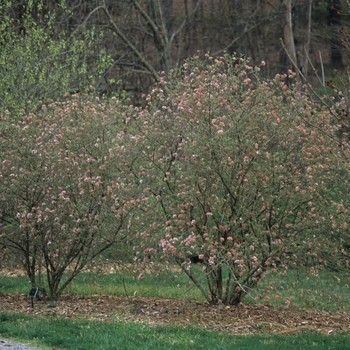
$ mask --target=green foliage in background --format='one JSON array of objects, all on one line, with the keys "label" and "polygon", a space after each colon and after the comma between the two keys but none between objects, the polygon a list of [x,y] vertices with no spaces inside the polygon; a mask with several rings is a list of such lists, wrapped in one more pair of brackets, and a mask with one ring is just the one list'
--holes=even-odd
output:
[{"label": "green foliage in background", "polygon": [[[0,6],[0,112],[8,111],[14,113],[22,109],[28,112],[51,100],[61,100],[65,94],[70,94],[78,91],[82,92],[91,85],[95,86],[97,82],[109,64],[109,58],[101,51],[96,54],[96,36],[93,30],[86,31],[78,37],[72,36],[68,37],[63,30],[55,27],[55,16],[51,13],[43,14],[39,17],[34,15],[34,4],[30,1],[26,7],[26,12],[20,20],[13,17],[11,10],[11,1],[4,1]],[[36,12],[44,11],[38,2],[35,6]]]}]

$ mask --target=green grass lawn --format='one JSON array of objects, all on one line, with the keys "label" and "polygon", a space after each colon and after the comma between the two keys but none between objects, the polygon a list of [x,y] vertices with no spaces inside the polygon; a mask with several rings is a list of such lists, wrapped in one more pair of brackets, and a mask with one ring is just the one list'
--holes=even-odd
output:
[{"label": "green grass lawn", "polygon": [[193,328],[185,328],[169,326],[151,327],[137,323],[100,322],[58,318],[44,318],[38,317],[34,318],[18,314],[0,314],[0,336],[11,338],[25,342],[30,341],[38,346],[48,349],[59,349],[94,350],[139,349],[175,349],[183,350],[190,349],[247,349],[251,350],[278,349],[348,349],[350,337],[344,334],[330,336],[326,336],[311,332],[283,336],[263,335],[235,336]]},{"label": "green grass lawn", "polygon": [[[299,308],[315,309],[327,311],[350,311],[350,278],[349,274],[326,271],[314,276],[306,271],[299,271],[290,269],[285,276],[281,277],[271,272],[266,275],[266,281],[261,281],[257,289],[251,291],[252,297],[258,295],[262,295],[261,301],[267,300],[266,304],[277,305],[283,305],[286,299],[289,298],[292,306]],[[266,292],[262,289],[272,282],[274,289]],[[247,302],[252,299],[246,298]]]},{"label": "green grass lawn", "polygon": [[[24,342],[31,342],[45,349],[80,349],[84,350],[95,349],[231,349],[349,349],[350,335],[338,334],[327,336],[311,332],[283,335],[262,335],[234,336],[198,328],[167,326],[150,327],[144,324],[113,321],[103,322],[73,319],[32,317],[20,314],[0,314],[0,337],[13,339]],[[245,302],[254,302],[253,298],[261,294],[269,299],[268,303],[272,305],[282,305],[287,297],[291,299],[291,304],[296,307],[334,311],[350,311],[349,292],[350,281],[348,276],[332,272],[324,273],[319,276],[311,276],[305,272],[290,270],[283,278],[271,272],[266,277],[266,281],[261,282],[257,289],[252,291]],[[204,301],[203,297],[183,273],[176,277],[167,273],[157,276],[146,275],[141,279],[129,271],[125,270],[108,274],[102,274],[98,272],[90,272],[80,273],[65,293],[82,295],[103,294],[122,296],[139,296],[162,297],[178,299],[191,299]],[[0,275],[0,292],[29,294],[30,284],[26,277]],[[272,281],[274,288],[266,294],[262,288]]]},{"label": "green grass lawn", "polygon": [[[306,272],[302,272],[290,269],[283,278],[271,272],[266,275],[266,280],[261,282],[256,289],[251,291],[244,301],[254,303],[255,298],[259,297],[258,302],[276,306],[284,304],[285,300],[289,297],[292,306],[300,308],[320,309],[326,311],[350,311],[350,276],[340,273],[324,272],[318,276],[311,276]],[[105,274],[97,272],[86,272],[79,274],[65,292],[67,294],[89,295],[102,294],[121,296],[135,296],[198,300],[205,301],[203,296],[185,274],[179,273],[176,277],[170,273],[164,273],[158,276],[146,274],[142,279],[138,279],[138,275],[126,270]],[[31,286],[27,277],[10,276],[0,276],[0,292],[25,294],[29,292]],[[275,287],[270,290],[263,289],[270,283]]]},{"label": "green grass lawn", "polygon": [[[119,272],[103,274],[98,272],[84,272],[78,275],[73,282],[65,291],[66,294],[92,295],[101,294],[131,296],[158,297],[164,297],[178,299],[185,299],[204,300],[199,290],[189,280],[185,274],[180,274],[175,278],[173,274],[165,273],[157,276],[153,275],[146,275],[141,279],[137,279],[139,274],[124,270]],[[27,277],[19,276],[0,276],[0,292],[13,293],[29,293],[31,285]]]}]

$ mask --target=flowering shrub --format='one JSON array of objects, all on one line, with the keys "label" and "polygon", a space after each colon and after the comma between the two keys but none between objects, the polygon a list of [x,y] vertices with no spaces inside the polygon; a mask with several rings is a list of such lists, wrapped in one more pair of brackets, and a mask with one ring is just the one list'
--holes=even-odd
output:
[{"label": "flowering shrub", "polygon": [[[341,217],[347,212],[344,204],[335,194],[334,172],[343,165],[336,143],[323,132],[325,127],[333,134],[332,126],[326,123],[327,111],[319,112],[313,102],[301,97],[284,84],[285,76],[277,76],[271,81],[261,81],[259,75],[260,67],[251,67],[246,59],[227,56],[216,59],[207,56],[207,63],[202,63],[196,58],[185,63],[181,70],[171,72],[167,79],[147,97],[148,108],[134,110],[133,131],[129,136],[135,156],[133,172],[143,187],[147,197],[145,215],[139,218],[137,235],[139,242],[135,247],[137,260],[149,271],[177,264],[201,291],[208,302],[237,305],[268,271],[299,265],[311,267],[313,271],[326,263],[323,253],[332,256],[340,252],[340,234],[346,224]],[[318,114],[314,119],[311,126],[306,117]]]},{"label": "flowering shrub", "polygon": [[17,254],[33,285],[38,285],[38,271],[43,268],[46,273],[50,299],[57,299],[65,288],[80,271],[97,256],[117,241],[121,241],[126,220],[135,206],[133,185],[130,181],[125,159],[127,151],[123,133],[120,129],[118,121],[118,105],[113,102],[109,105],[96,99],[85,99],[84,103],[77,97],[65,103],[55,103],[42,107],[41,113],[24,115],[14,121],[5,115],[1,116],[1,131],[0,146],[2,157],[0,172],[0,245],[8,250]]},{"label": "flowering shrub", "polygon": [[284,84],[285,76],[277,75],[272,81],[260,81],[259,67],[252,67],[246,59],[227,56],[215,59],[208,56],[204,63],[195,58],[185,63],[181,69],[170,73],[148,97],[146,108],[124,108],[114,100],[107,102],[85,96],[45,106],[36,114],[21,114],[14,120],[6,113],[1,116],[0,147],[3,156],[0,171],[0,248],[17,253],[33,285],[38,285],[38,271],[45,270],[51,299],[57,299],[77,273],[114,243],[124,239],[134,242],[135,259],[145,270],[152,272],[177,265],[201,291],[208,302],[235,305],[262,279],[268,270],[283,273],[290,267],[304,266],[314,274],[331,260],[348,267],[343,243],[347,241],[347,221],[348,158],[350,149],[344,136],[338,141],[339,126],[334,123],[329,109],[319,107]]}]

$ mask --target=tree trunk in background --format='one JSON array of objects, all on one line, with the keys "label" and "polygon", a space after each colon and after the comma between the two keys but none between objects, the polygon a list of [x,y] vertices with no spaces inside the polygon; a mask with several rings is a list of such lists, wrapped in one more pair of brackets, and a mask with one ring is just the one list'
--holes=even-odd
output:
[{"label": "tree trunk in background", "polygon": [[330,32],[334,33],[334,37],[332,37],[331,46],[331,63],[333,68],[338,69],[342,66],[342,57],[339,40],[338,33],[340,32],[341,18],[341,13],[342,5],[340,0],[331,0],[330,2],[328,16],[328,25],[332,27]]},{"label": "tree trunk in background", "polygon": [[[141,14],[152,28],[155,45],[157,48],[159,57],[159,61],[162,69],[167,73],[172,67],[171,47],[171,43],[169,39],[169,35],[167,25],[162,6],[162,2],[159,0],[151,0],[149,3],[149,15],[143,11],[141,6],[134,0],[135,7],[139,10]],[[171,2],[169,2],[165,5],[172,6]],[[171,11],[171,7],[166,10]]]},{"label": "tree trunk in background", "polygon": [[299,64],[299,68],[303,76],[307,78],[308,74],[309,56],[310,47],[311,25],[312,0],[304,0],[301,6],[301,21],[300,26],[301,34],[300,47],[298,52]]},{"label": "tree trunk in background", "polygon": [[243,1],[237,0],[234,1],[234,6],[238,15],[237,19],[236,17],[237,36],[240,38],[238,42],[238,51],[244,55],[246,56],[248,54],[247,50],[246,37],[247,28],[246,27],[246,22],[244,16],[244,6]]},{"label": "tree trunk in background", "polygon": [[293,29],[292,20],[292,0],[282,0],[281,9],[282,7],[283,25],[283,37],[284,45],[289,57],[289,62],[286,63],[286,68],[289,69],[294,70],[293,64],[291,60],[297,65],[296,49],[295,49]]}]

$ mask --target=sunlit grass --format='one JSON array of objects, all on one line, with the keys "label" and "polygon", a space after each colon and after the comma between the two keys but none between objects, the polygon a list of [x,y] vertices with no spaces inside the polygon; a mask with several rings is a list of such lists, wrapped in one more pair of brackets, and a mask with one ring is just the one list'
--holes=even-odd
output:
[{"label": "sunlit grass", "polygon": [[0,334],[5,337],[14,338],[23,342],[30,341],[40,346],[50,349],[100,350],[133,349],[143,350],[148,349],[170,349],[174,350],[193,349],[238,349],[261,350],[267,349],[271,350],[290,349],[348,349],[349,336],[342,334],[327,336],[311,332],[286,335],[263,335],[235,336],[188,327],[163,326],[151,327],[138,323],[102,322],[48,317],[44,318],[38,317],[34,318],[18,314],[0,314]]},{"label": "sunlit grass", "polygon": [[[145,274],[141,279],[138,273],[127,270],[123,270],[112,273],[102,273],[98,271],[88,272],[84,272],[78,275],[65,291],[64,294],[89,295],[99,295],[132,296],[155,297],[163,298],[184,299],[205,300],[200,292],[188,278],[184,273],[174,273],[166,272],[156,275]],[[31,285],[27,277],[19,276],[0,276],[0,291],[8,293],[15,293],[24,294],[29,293]]]},{"label": "sunlit grass", "polygon": [[155,275],[145,274],[142,278],[138,278],[138,274],[128,271],[122,271],[106,274],[95,272],[79,274],[67,291],[71,294],[87,295],[98,294],[133,296],[156,297],[161,297],[179,299],[194,299],[199,300],[203,299],[198,289],[189,281],[187,276],[181,273],[175,274],[165,272],[159,275]]},{"label": "sunlit grass", "polygon": [[[32,317],[19,314],[0,314],[0,336],[23,342],[30,342],[45,349],[79,349],[83,350],[96,349],[209,349],[303,349],[346,349],[350,339],[349,335],[341,334],[326,336],[312,332],[284,335],[263,335],[233,336],[191,327],[186,328],[167,326],[150,327],[140,323],[125,323],[111,319],[107,322],[87,321],[88,320]],[[262,297],[256,302],[265,302],[271,305],[285,306],[285,300],[289,299],[293,307],[307,308],[331,311],[350,311],[349,294],[349,277],[340,273],[322,272],[318,277],[305,272],[290,269],[284,277],[272,272],[266,274],[266,279],[246,298],[246,302],[254,302],[256,296]],[[197,288],[189,281],[186,275],[179,273],[175,278],[173,273],[164,272],[158,276],[146,274],[139,280],[137,273],[126,269],[111,273],[102,273],[98,271],[92,271],[81,273],[66,290],[66,294],[90,295],[101,294],[128,296],[132,295],[164,298],[205,300]],[[27,278],[19,275],[7,276],[0,276],[0,292],[28,294],[31,285]],[[266,291],[266,286],[273,284],[273,289]]]},{"label": "sunlit grass", "polygon": [[[313,309],[328,311],[350,311],[350,274],[340,273],[329,271],[324,271],[316,275],[312,275],[307,271],[301,271],[289,269],[285,276],[280,277],[277,273],[270,272],[266,275],[266,279],[260,283],[257,289],[251,291],[252,298],[259,296],[260,302],[272,305],[286,305],[286,301],[289,300],[292,307]],[[266,291],[266,285],[271,285],[275,288]]]},{"label": "sunlit grass", "polygon": [[[250,291],[244,302],[268,304],[278,306],[285,306],[288,299],[292,307],[315,309],[330,311],[350,311],[350,276],[343,273],[324,271],[318,275],[312,275],[308,272],[289,269],[285,276],[281,276],[277,273],[269,272],[266,276],[265,280],[260,283],[257,288]],[[77,295],[103,295],[153,297],[205,301],[204,297],[184,273],[164,272],[158,276],[146,274],[139,280],[138,273],[125,269],[111,273],[103,273],[96,271],[84,272],[78,275],[65,291],[64,294]],[[27,277],[19,276],[0,276],[0,292],[9,293],[28,294],[31,286]],[[270,289],[266,287],[274,286]]]}]

